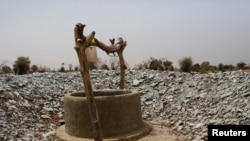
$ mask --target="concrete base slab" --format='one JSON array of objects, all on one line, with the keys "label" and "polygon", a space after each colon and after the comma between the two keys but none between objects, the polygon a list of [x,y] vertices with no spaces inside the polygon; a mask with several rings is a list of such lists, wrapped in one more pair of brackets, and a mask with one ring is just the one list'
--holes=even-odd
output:
[{"label": "concrete base slab", "polygon": [[[121,135],[113,137],[108,138],[104,138],[104,141],[132,141],[137,140],[149,134],[152,130],[152,126],[148,123],[143,121],[142,127],[134,131]],[[94,139],[88,138],[81,138],[68,135],[65,131],[65,125],[63,125],[56,129],[56,136],[60,139],[64,141],[91,141]]]}]

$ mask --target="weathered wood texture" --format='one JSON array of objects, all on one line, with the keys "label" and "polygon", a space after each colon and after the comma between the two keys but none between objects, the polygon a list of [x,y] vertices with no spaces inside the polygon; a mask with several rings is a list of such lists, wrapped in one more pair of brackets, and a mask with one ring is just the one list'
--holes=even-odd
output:
[{"label": "weathered wood texture", "polygon": [[120,79],[120,89],[124,89],[125,77],[125,62],[123,56],[123,51],[126,46],[126,41],[122,41],[124,40],[122,38],[118,38],[116,43],[114,39],[110,40],[111,44],[112,45],[107,45],[95,38],[95,32],[90,33],[88,36],[84,36],[83,32],[84,30],[85,25],[79,23],[75,26],[74,30],[75,40],[75,49],[77,53],[80,65],[80,70],[85,90],[85,94],[87,99],[88,99],[88,103],[89,111],[93,127],[93,131],[94,139],[96,141],[101,141],[103,140],[101,128],[101,125],[99,121],[98,112],[98,108],[97,110],[93,92],[90,79],[88,67],[88,62],[87,57],[85,53],[86,48],[93,46],[99,47],[101,49],[107,53],[107,54],[112,53],[117,53],[119,57],[120,63],[120,68],[121,72]]},{"label": "weathered wood texture", "polygon": [[85,93],[88,100],[88,106],[93,128],[93,132],[94,140],[97,141],[103,141],[102,133],[101,130],[101,126],[99,122],[98,112],[96,106],[92,88],[90,80],[87,57],[85,53],[86,48],[90,46],[90,44],[94,37],[95,33],[96,32],[92,32],[89,36],[85,37],[83,34],[83,30],[85,26],[86,25],[78,24],[77,24],[74,30],[75,34],[75,49],[77,53],[80,65],[80,70],[84,86],[85,90]]}]

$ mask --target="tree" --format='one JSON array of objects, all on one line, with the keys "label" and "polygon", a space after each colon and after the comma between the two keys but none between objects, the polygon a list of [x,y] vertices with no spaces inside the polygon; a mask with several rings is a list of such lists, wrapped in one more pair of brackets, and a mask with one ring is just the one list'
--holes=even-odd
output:
[{"label": "tree", "polygon": [[201,63],[201,73],[205,73],[209,71],[210,67],[210,62],[206,61],[205,61]]},{"label": "tree", "polygon": [[239,69],[245,69],[246,65],[246,63],[244,62],[241,62],[237,63],[238,70]]},{"label": "tree", "polygon": [[32,65],[31,68],[32,73],[33,72],[37,72],[38,70],[38,66],[36,65]]},{"label": "tree", "polygon": [[167,60],[168,59],[164,59],[162,62],[162,64],[164,68],[164,70],[168,70],[173,71],[174,70],[173,63],[172,62]]},{"label": "tree", "polygon": [[29,64],[30,66],[31,60],[30,62],[29,57],[25,57],[22,56],[18,57],[13,66],[14,70],[14,71],[16,74],[21,75],[25,74],[29,71],[30,67]]},{"label": "tree", "polygon": [[229,65],[224,65],[225,72],[226,70],[227,72],[230,68]]},{"label": "tree", "polygon": [[59,72],[65,72],[64,63],[61,63],[61,69],[60,67]]},{"label": "tree", "polygon": [[221,62],[218,66],[219,71],[224,72],[225,70],[224,66]]},{"label": "tree", "polygon": [[233,64],[227,65],[228,64],[224,65],[225,72],[226,71],[231,71],[235,70],[235,66],[231,65]]},{"label": "tree", "polygon": [[11,73],[11,68],[9,66],[5,65],[3,67],[2,65],[1,72],[5,74],[7,73]]},{"label": "tree", "polygon": [[193,64],[192,58],[190,57],[185,57],[179,61],[180,69],[182,72],[190,72],[191,70],[191,68]]},{"label": "tree", "polygon": [[218,67],[216,66],[210,65],[209,68],[210,71],[213,72],[217,72],[218,71]]},{"label": "tree", "polygon": [[192,71],[196,72],[200,72],[201,66],[200,68],[200,64],[197,63],[192,66]]},{"label": "tree", "polygon": [[149,68],[152,70],[163,70],[162,61],[159,59],[158,59],[151,57],[150,60]]},{"label": "tree", "polygon": [[143,61],[143,62],[136,65],[135,66],[134,70],[135,69],[140,69],[138,70],[144,69],[159,70],[163,71],[164,70],[172,70],[170,71],[174,70],[174,68],[171,61],[166,60],[168,59],[162,58],[158,59],[153,57],[150,57],[150,59],[146,61]]},{"label": "tree", "polygon": [[236,67],[234,65],[230,64],[229,66],[228,64],[228,70],[231,71],[236,70]]}]

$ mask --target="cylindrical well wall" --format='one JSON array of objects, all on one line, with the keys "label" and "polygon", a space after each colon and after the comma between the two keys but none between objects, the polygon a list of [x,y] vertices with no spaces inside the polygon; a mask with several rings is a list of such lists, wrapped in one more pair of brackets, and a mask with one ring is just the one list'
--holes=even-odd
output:
[{"label": "cylindrical well wall", "polygon": [[[111,137],[130,132],[139,128],[142,126],[141,109],[140,96],[139,92],[135,91],[123,90],[98,90],[94,92],[96,104],[98,111],[101,125],[102,129],[103,137]],[[64,98],[64,109],[65,129],[68,134],[74,136],[78,137],[93,138],[93,133],[91,121],[90,119],[88,106],[86,97],[85,97],[83,92],[76,92],[74,93],[66,94]]]}]

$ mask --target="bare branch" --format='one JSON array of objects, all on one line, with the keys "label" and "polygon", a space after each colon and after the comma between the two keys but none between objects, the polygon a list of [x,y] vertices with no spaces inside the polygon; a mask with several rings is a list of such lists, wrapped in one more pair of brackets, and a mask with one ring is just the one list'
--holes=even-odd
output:
[{"label": "bare branch", "polygon": [[117,42],[113,43],[115,40],[115,39],[110,40],[111,44],[112,45],[107,45],[95,38],[94,37],[94,42],[92,42],[92,45],[99,47],[101,49],[107,53],[107,54],[116,52],[122,48],[124,48],[126,45],[126,40],[125,43],[121,37],[120,36],[117,40]]}]

